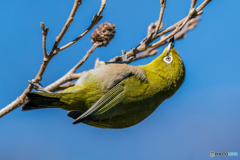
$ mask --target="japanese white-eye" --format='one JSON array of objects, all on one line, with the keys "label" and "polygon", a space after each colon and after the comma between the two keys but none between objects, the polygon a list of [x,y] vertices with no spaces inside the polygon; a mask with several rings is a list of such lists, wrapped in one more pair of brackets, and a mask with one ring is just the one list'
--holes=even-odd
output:
[{"label": "japanese white-eye", "polygon": [[185,74],[185,70],[183,62],[181,58],[173,46],[173,41],[170,41],[168,45],[164,50],[163,53],[150,63],[142,66],[133,66],[126,64],[106,64],[100,65],[96,68],[89,71],[84,74],[77,80],[76,85],[56,93],[46,93],[36,92],[28,93],[27,96],[29,100],[22,108],[23,111],[42,108],[60,108],[69,111],[68,116],[76,120],[72,123],[75,124],[81,122],[93,126],[101,128],[124,128],[132,126],[139,123],[147,117],[166,99],[171,97],[180,87],[184,80]]}]

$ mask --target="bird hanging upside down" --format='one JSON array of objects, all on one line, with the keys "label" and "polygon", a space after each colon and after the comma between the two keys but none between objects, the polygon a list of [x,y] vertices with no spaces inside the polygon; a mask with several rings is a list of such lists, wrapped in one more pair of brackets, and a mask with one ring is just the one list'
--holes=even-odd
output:
[{"label": "bird hanging upside down", "polygon": [[44,108],[60,108],[69,111],[68,116],[76,120],[72,124],[82,123],[101,128],[126,128],[137,124],[147,117],[166,99],[171,97],[179,88],[183,82],[185,77],[185,70],[183,62],[181,58],[174,47],[173,37],[162,54],[150,63],[142,66],[133,66],[125,64],[104,64],[100,65],[96,68],[89,71],[84,74],[79,78],[74,86],[66,89],[57,93],[49,93],[35,92],[27,93],[28,101],[22,108],[22,111]]}]

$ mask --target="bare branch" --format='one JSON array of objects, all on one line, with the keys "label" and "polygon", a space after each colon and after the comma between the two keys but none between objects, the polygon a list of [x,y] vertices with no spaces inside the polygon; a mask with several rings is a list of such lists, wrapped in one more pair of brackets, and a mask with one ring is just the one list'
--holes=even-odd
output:
[{"label": "bare branch", "polygon": [[75,0],[72,10],[66,22],[59,35],[56,37],[55,42],[49,55],[56,54],[60,51],[57,49],[58,45],[68,29],[73,20],[73,19],[78,8],[82,3],[82,0]]},{"label": "bare branch", "polygon": [[195,13],[196,15],[196,10],[194,7],[189,13],[185,20],[184,21],[184,22],[179,24],[173,32],[172,32],[163,39],[153,44],[148,46],[147,48],[159,47],[161,44],[162,43],[166,41],[168,39],[173,36],[181,30],[185,25],[192,17]]},{"label": "bare branch", "polygon": [[[51,60],[59,51],[56,50],[57,47],[62,38],[63,37],[72,21],[75,14],[79,6],[81,5],[82,1],[80,0],[75,0],[75,2],[73,8],[69,17],[60,34],[56,38],[54,45],[51,52],[50,52],[48,56],[45,45],[46,39],[45,35],[43,35],[43,45],[44,55],[44,59],[36,76],[32,81],[33,83],[37,83],[42,80],[42,76],[48,64]],[[20,106],[25,103],[26,99],[26,93],[31,92],[33,88],[32,84],[29,84],[28,86],[20,96],[14,101],[10,104],[8,105],[4,108],[0,110],[0,118],[12,111]],[[45,30],[45,32],[47,32],[45,28],[45,27],[44,23],[41,23],[41,28]],[[43,34],[45,34],[44,32]]]},{"label": "bare branch", "polygon": [[[44,89],[52,92],[56,91],[58,87],[68,81],[70,81],[74,80],[73,76],[76,71],[88,58],[94,51],[95,49],[101,45],[101,44],[94,43],[92,47],[91,47],[83,58],[83,59],[78,62],[73,68],[62,77],[53,83],[44,88]],[[75,78],[77,79],[81,76],[80,75]]]},{"label": "bare branch", "polygon": [[40,25],[42,29],[42,36],[43,34],[42,43],[44,56],[44,60],[47,60],[48,58],[48,54],[46,48],[46,37],[48,33],[49,29],[47,26],[45,29],[45,25],[42,21],[40,24]]},{"label": "bare branch", "polygon": [[196,6],[197,0],[190,0],[192,1],[191,4],[190,11],[193,7],[194,9],[195,4]]},{"label": "bare branch", "polygon": [[136,56],[133,60],[134,61],[148,57],[155,55],[158,51],[156,48],[153,48],[149,49],[146,51]]},{"label": "bare branch", "polygon": [[155,37],[160,28],[161,24],[162,26],[162,21],[164,10],[166,6],[166,0],[160,0],[161,9],[160,10],[159,18],[156,29],[155,28],[155,32],[153,36],[154,37]]},{"label": "bare branch", "polygon": [[206,5],[212,1],[213,0],[206,0],[195,10],[198,12],[200,12]]},{"label": "bare branch", "polygon": [[[157,34],[156,38],[168,33],[174,30],[179,24],[183,23],[186,18],[187,17],[184,18],[178,22],[173,25],[169,27]],[[203,12],[204,11],[199,11],[198,13],[197,11],[197,16],[201,15]]]},{"label": "bare branch", "polygon": [[64,84],[59,86],[56,90],[57,91],[66,89],[75,85],[75,82],[68,82]]},{"label": "bare branch", "polygon": [[[141,41],[139,45],[127,52],[126,54],[128,58],[134,56],[139,53],[148,49],[149,48],[153,48],[161,46],[166,43],[165,41],[172,36],[179,32],[189,20],[203,13],[202,9],[209,3],[212,1],[210,0],[206,0],[196,9],[192,8],[188,15],[184,18],[178,22],[164,30],[157,34],[155,38],[154,36],[150,41],[147,36],[145,39]],[[171,33],[163,39],[151,45],[147,45],[146,42],[152,42],[157,38],[171,31],[174,31]],[[116,57],[110,60],[111,61],[109,62],[120,61],[122,60],[121,56],[116,56]],[[192,3],[194,2],[193,0]],[[191,5],[192,7],[192,4]]]},{"label": "bare branch", "polygon": [[87,71],[84,71],[80,73],[75,73],[71,74],[71,81],[74,80],[75,80],[79,79],[82,74],[86,72]]},{"label": "bare branch", "polygon": [[100,0],[102,1],[101,6],[99,10],[98,14],[96,14],[93,18],[93,20],[92,20],[90,25],[89,26],[85,31],[72,41],[65,45],[59,48],[59,51],[61,51],[69,47],[75,43],[83,37],[102,19],[102,16],[101,15],[104,9],[106,4],[106,0]]},{"label": "bare branch", "polygon": [[190,20],[185,26],[182,30],[175,35],[175,40],[181,39],[186,37],[186,33],[193,29],[197,26],[199,20],[201,20],[201,18],[200,17],[196,17],[196,18]]},{"label": "bare branch", "polygon": [[194,18],[194,15],[196,18],[197,12],[195,8],[192,8],[192,6],[194,6],[196,2],[195,0],[192,0],[191,7],[190,5],[190,10],[188,15],[183,22],[184,23],[181,23],[177,26],[173,32],[172,32],[167,36],[163,39],[162,39],[155,43],[147,47],[150,47],[148,48],[156,47],[161,46],[159,45],[168,39],[173,36],[180,31],[191,18]]},{"label": "bare branch", "polygon": [[107,0],[101,0],[101,6],[99,11],[97,15],[100,16],[102,13],[105,7],[106,3]]},{"label": "bare branch", "polygon": [[5,107],[0,110],[0,118],[1,118],[10,112],[19,107],[23,104],[24,104],[24,103],[26,99],[26,93],[30,92],[33,88],[32,89],[32,85],[28,85],[27,89],[25,89],[23,93],[15,100]]},{"label": "bare branch", "polygon": [[86,54],[83,58],[83,59],[78,62],[70,71],[71,73],[75,73],[78,68],[85,62],[94,51],[95,49],[101,45],[102,44],[94,43],[92,47],[88,50]]},{"label": "bare branch", "polygon": [[[185,33],[189,32],[189,31],[194,29],[197,25],[199,20],[201,20],[200,16],[190,20],[185,26],[182,30],[175,35],[175,40],[179,40],[185,38],[187,34]],[[156,48],[151,48],[140,54],[135,57],[133,61],[134,61],[148,57],[153,56],[158,52],[157,48],[161,47],[160,46]],[[161,35],[161,39],[165,38],[164,34],[162,37]],[[167,43],[167,41],[164,41],[166,42],[161,45],[161,46]],[[152,25],[151,23],[150,27]]]}]

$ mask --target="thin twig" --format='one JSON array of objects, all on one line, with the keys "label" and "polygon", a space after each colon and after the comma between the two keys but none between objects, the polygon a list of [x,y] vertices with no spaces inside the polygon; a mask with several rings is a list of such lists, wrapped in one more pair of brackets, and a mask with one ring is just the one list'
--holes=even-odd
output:
[{"label": "thin twig", "polygon": [[[33,83],[37,83],[42,80],[42,76],[48,64],[54,56],[55,55],[59,52],[58,51],[54,52],[62,38],[66,32],[69,26],[72,21],[75,14],[78,8],[81,4],[81,0],[75,0],[75,2],[73,8],[69,17],[60,34],[56,38],[54,45],[51,52],[48,55],[45,49],[45,40],[43,40],[44,54],[44,59],[36,76],[32,81]],[[26,93],[31,92],[33,88],[32,84],[29,84],[28,86],[20,96],[14,101],[5,107],[0,110],[0,118],[6,115],[7,114],[20,106],[25,103],[26,99]],[[43,24],[42,26],[41,24],[41,28],[44,28]]]},{"label": "thin twig", "polygon": [[212,1],[213,0],[206,0],[195,10],[198,12],[200,12],[206,5]]},{"label": "thin twig", "polygon": [[[179,40],[185,38],[187,34],[186,33],[190,31],[191,30],[192,30],[197,26],[198,22],[201,18],[199,17],[195,17],[197,18],[192,19],[188,22],[187,23],[181,31],[179,32],[174,36],[175,40]],[[153,56],[158,52],[157,48],[161,47],[159,46],[160,47],[152,48],[151,48],[142,53],[137,55],[133,60],[134,61],[148,57]],[[161,45],[161,46],[163,45],[167,43],[167,41],[164,41],[166,42]],[[163,39],[165,36],[164,35],[160,38]]]},{"label": "thin twig", "polygon": [[[186,18],[187,17],[184,18],[178,22],[173,25],[158,33],[156,37],[155,38],[161,37],[161,36],[166,34],[172,31],[178,26],[179,26],[179,24],[183,23]],[[198,11],[197,14],[198,17],[200,15],[204,12],[202,11]],[[153,40],[155,40],[154,38]]]},{"label": "thin twig", "polygon": [[42,21],[40,24],[40,25],[42,29],[42,36],[43,34],[42,43],[44,56],[44,60],[47,60],[48,58],[48,54],[46,48],[46,39],[49,29],[47,26],[45,29],[45,25]]},{"label": "thin twig", "polygon": [[94,16],[92,21],[91,22],[91,23],[87,29],[81,34],[76,38],[67,44],[59,48],[59,51],[61,51],[69,47],[75,43],[88,33],[102,18],[102,16],[101,15],[104,9],[106,4],[106,0],[102,0],[101,6],[99,10],[98,14],[97,14]]},{"label": "thin twig", "polygon": [[191,0],[192,2],[191,1],[191,6],[189,12],[193,7],[194,9],[195,4],[196,6],[197,0]]},{"label": "thin twig", "polygon": [[201,20],[201,18],[199,17],[195,17],[197,18],[192,19],[189,21],[187,23],[181,31],[179,32],[174,36],[175,40],[181,39],[186,37],[186,33],[193,29],[197,26],[199,20]]},{"label": "thin twig", "polygon": [[[173,32],[164,38],[157,42],[153,44],[148,46],[145,42],[146,42],[146,38],[140,42],[140,44],[136,47],[132,49],[126,53],[127,57],[131,57],[136,55],[137,54],[146,50],[149,48],[152,48],[163,45],[167,39],[179,32],[181,29],[188,21],[196,16],[200,15],[204,12],[202,10],[209,2],[210,4],[211,0],[206,0],[195,10],[196,9],[191,9],[191,10],[188,15],[188,16],[184,18],[178,22],[164,30],[157,34],[156,37],[153,37],[150,42],[152,42],[157,38],[162,36],[169,32],[173,31]],[[110,60],[110,62],[118,61],[121,61],[122,59],[122,57],[121,56],[117,56]],[[193,1],[192,2],[193,4]]]},{"label": "thin twig", "polygon": [[57,91],[63,90],[73,86],[75,85],[75,82],[68,82],[64,84],[59,86],[56,90]]},{"label": "thin twig", "polygon": [[106,3],[107,0],[101,0],[101,6],[99,11],[97,15],[100,16],[102,13],[105,7]]},{"label": "thin twig", "polygon": [[[63,76],[59,79],[53,83],[44,88],[44,89],[52,92],[56,91],[58,87],[68,81],[71,81],[75,79],[76,78],[73,78],[74,73],[75,73],[80,66],[85,62],[94,51],[97,47],[98,47],[102,44],[99,44],[95,43],[88,51],[84,57],[70,70]],[[81,76],[77,76],[76,79],[80,77]]]},{"label": "thin twig", "polygon": [[70,72],[75,73],[78,68],[85,62],[94,51],[97,47],[101,46],[101,44],[96,43],[95,42],[89,50],[88,50],[86,54],[83,58],[83,59],[78,62],[70,71]]},{"label": "thin twig", "polygon": [[71,74],[70,81],[79,79],[79,78],[82,74],[86,72],[87,71],[84,71],[80,73],[75,73]]},{"label": "thin twig", "polygon": [[162,23],[162,21],[164,10],[166,6],[166,0],[160,0],[161,9],[160,10],[159,18],[156,29],[155,28],[155,32],[153,36],[154,38],[156,35],[159,30]]},{"label": "thin twig", "polygon": [[50,53],[48,54],[50,55],[54,54],[53,55],[58,53],[60,51],[57,48],[61,40],[65,34],[73,20],[76,12],[78,8],[82,3],[82,0],[75,0],[72,10],[66,22],[59,35],[56,37],[55,42]]},{"label": "thin twig", "polygon": [[156,48],[152,48],[150,49],[149,49],[146,51],[136,56],[133,60],[134,61],[145,58],[151,56],[155,55],[158,51]]},{"label": "thin twig", "polygon": [[166,41],[168,39],[173,36],[181,30],[185,25],[192,17],[195,13],[196,15],[196,9],[194,8],[192,8],[188,15],[184,21],[185,22],[178,24],[180,25],[176,27],[176,29],[164,38],[157,42],[148,46],[147,48],[151,48],[160,46],[161,44],[162,43]]}]

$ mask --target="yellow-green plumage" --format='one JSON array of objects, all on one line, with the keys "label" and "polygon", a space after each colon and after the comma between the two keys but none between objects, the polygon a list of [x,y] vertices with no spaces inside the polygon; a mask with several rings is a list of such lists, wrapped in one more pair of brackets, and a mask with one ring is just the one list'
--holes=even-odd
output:
[{"label": "yellow-green plumage", "polygon": [[[38,108],[60,108],[74,112],[69,112],[69,116],[76,119],[75,123],[82,122],[89,125],[102,128],[124,128],[132,126],[140,122],[150,115],[164,100],[172,96],[179,88],[184,81],[185,71],[183,63],[179,55],[173,47],[168,54],[166,48],[160,56],[150,63],[146,65],[136,67],[125,64],[113,64],[103,65],[86,73],[77,81],[77,85],[56,93],[30,93],[28,96],[30,97],[30,101],[23,106],[23,110],[26,110]],[[168,56],[172,56],[172,62],[168,64],[163,59]],[[39,97],[35,95],[41,95]]]}]

